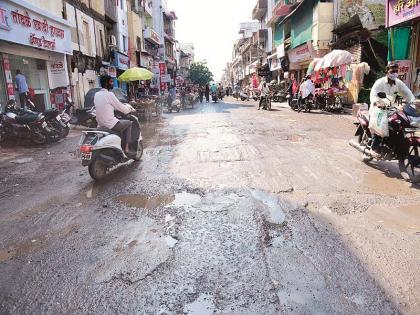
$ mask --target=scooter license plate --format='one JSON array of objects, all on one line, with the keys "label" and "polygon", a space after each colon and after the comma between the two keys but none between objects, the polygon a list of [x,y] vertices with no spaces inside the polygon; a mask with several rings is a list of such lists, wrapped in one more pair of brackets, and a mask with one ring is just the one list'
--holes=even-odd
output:
[{"label": "scooter license plate", "polygon": [[59,121],[61,121],[61,117],[60,116],[56,116],[56,120]]},{"label": "scooter license plate", "polygon": [[81,152],[81,159],[83,160],[87,160],[87,161],[91,160],[92,156],[92,152]]},{"label": "scooter license plate", "polygon": [[42,125],[43,128],[47,127],[47,123],[45,122],[43,122]]}]

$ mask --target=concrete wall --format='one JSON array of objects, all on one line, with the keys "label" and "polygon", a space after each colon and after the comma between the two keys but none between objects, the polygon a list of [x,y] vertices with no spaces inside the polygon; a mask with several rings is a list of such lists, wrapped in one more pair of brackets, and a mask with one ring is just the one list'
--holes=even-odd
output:
[{"label": "concrete wall", "polygon": [[137,37],[143,38],[142,37],[142,21],[138,14],[130,10],[128,12],[128,21],[129,25],[128,32],[129,48],[129,52],[128,54],[130,58],[130,62],[133,66],[137,66],[137,59],[136,55],[137,43]]},{"label": "concrete wall", "polygon": [[319,3],[314,7],[313,16],[313,21],[312,36],[313,44],[315,49],[324,49],[328,48],[327,43],[332,40],[332,31],[334,27],[334,3]]},{"label": "concrete wall", "polygon": [[95,10],[97,12],[102,15],[105,15],[105,1],[103,0],[91,0],[91,8]]},{"label": "concrete wall", "polygon": [[61,0],[52,0],[54,1],[48,0],[25,0],[29,3],[37,7],[45,10],[50,12],[50,13],[59,17],[62,18],[63,5],[63,1]]},{"label": "concrete wall", "polygon": [[71,28],[72,48],[74,50],[79,50],[78,40],[77,37],[76,18],[76,9],[71,5],[67,3],[66,4],[66,11],[67,19],[74,27]]}]

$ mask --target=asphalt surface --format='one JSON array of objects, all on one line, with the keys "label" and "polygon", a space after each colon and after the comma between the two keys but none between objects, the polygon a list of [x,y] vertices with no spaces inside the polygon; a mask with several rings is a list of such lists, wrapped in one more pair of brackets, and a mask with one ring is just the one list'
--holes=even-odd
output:
[{"label": "asphalt surface", "polygon": [[283,104],[276,104],[271,111],[257,111],[256,102],[236,102],[228,98],[226,102],[205,104],[174,114],[166,113],[161,121],[155,121],[143,127],[146,151],[141,162],[123,165],[112,171],[104,181],[94,183],[74,155],[80,132],[75,128],[64,141],[43,148],[9,145],[0,150],[0,314],[400,314],[419,314],[420,307],[420,189],[400,179],[395,163],[387,162],[364,164],[358,152],[347,144],[353,133],[352,117],[344,114],[314,113],[295,113]]}]

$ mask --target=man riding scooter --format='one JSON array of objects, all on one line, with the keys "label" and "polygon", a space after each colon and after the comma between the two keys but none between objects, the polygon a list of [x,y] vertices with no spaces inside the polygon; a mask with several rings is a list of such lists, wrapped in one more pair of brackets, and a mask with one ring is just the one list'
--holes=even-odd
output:
[{"label": "man riding scooter", "polygon": [[[378,98],[378,93],[382,92],[386,94],[387,96],[392,98],[393,103],[396,95],[401,95],[406,101],[410,103],[415,101],[415,97],[409,88],[405,84],[405,83],[398,78],[398,72],[399,68],[398,64],[394,63],[390,64],[386,67],[386,76],[379,79],[375,82],[371,90],[370,97],[370,112],[375,107],[381,108],[384,107],[383,103],[379,97]],[[370,154],[375,158],[379,158],[380,156],[379,150],[381,141],[381,136],[374,134],[372,136],[372,144]]]},{"label": "man riding scooter", "polygon": [[115,117],[114,112],[115,110],[127,115],[134,110],[130,105],[121,103],[111,91],[114,85],[113,78],[108,75],[104,75],[100,78],[100,82],[102,89],[95,94],[94,99],[94,104],[96,111],[96,118],[99,128],[106,128],[117,132],[122,135],[122,147],[127,155],[132,155],[137,153],[130,150],[131,141],[132,122],[128,120],[120,120]]},{"label": "man riding scooter", "polygon": [[315,92],[315,87],[311,79],[311,77],[312,76],[308,75],[305,77],[305,81],[301,84],[299,89],[300,95],[300,104],[304,104],[307,98],[313,97],[313,96]]}]

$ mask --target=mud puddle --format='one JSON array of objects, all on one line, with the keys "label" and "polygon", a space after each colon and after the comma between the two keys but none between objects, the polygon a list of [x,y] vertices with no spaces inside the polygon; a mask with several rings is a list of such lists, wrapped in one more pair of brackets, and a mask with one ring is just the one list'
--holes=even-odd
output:
[{"label": "mud puddle", "polygon": [[125,204],[132,207],[141,208],[151,210],[155,209],[159,207],[171,206],[176,207],[188,207],[200,202],[201,196],[194,194],[186,192],[180,192],[182,193],[171,194],[167,194],[156,196],[149,196],[138,194],[134,194],[122,195],[115,197],[116,200]]},{"label": "mud puddle", "polygon": [[[369,189],[376,193],[390,195],[413,195],[414,191],[410,188],[410,184],[409,184],[402,179],[397,177],[389,177],[382,172],[378,172],[374,171],[376,172],[371,172],[367,174],[363,180],[364,186],[369,187]],[[397,174],[396,170],[394,174]],[[382,168],[382,164],[380,167]],[[388,170],[384,170],[385,172]]]},{"label": "mud puddle", "polygon": [[150,210],[155,209],[159,207],[168,205],[175,200],[175,195],[170,194],[166,195],[162,195],[153,197],[139,194],[130,194],[126,195],[122,195],[115,198],[116,200],[125,204],[131,207],[142,208]]},{"label": "mud puddle", "polygon": [[388,229],[395,230],[401,232],[407,232],[410,234],[419,235],[416,233],[420,233],[420,203],[415,205],[394,206],[384,205],[378,205],[372,206],[369,210],[368,215],[375,223]]}]

